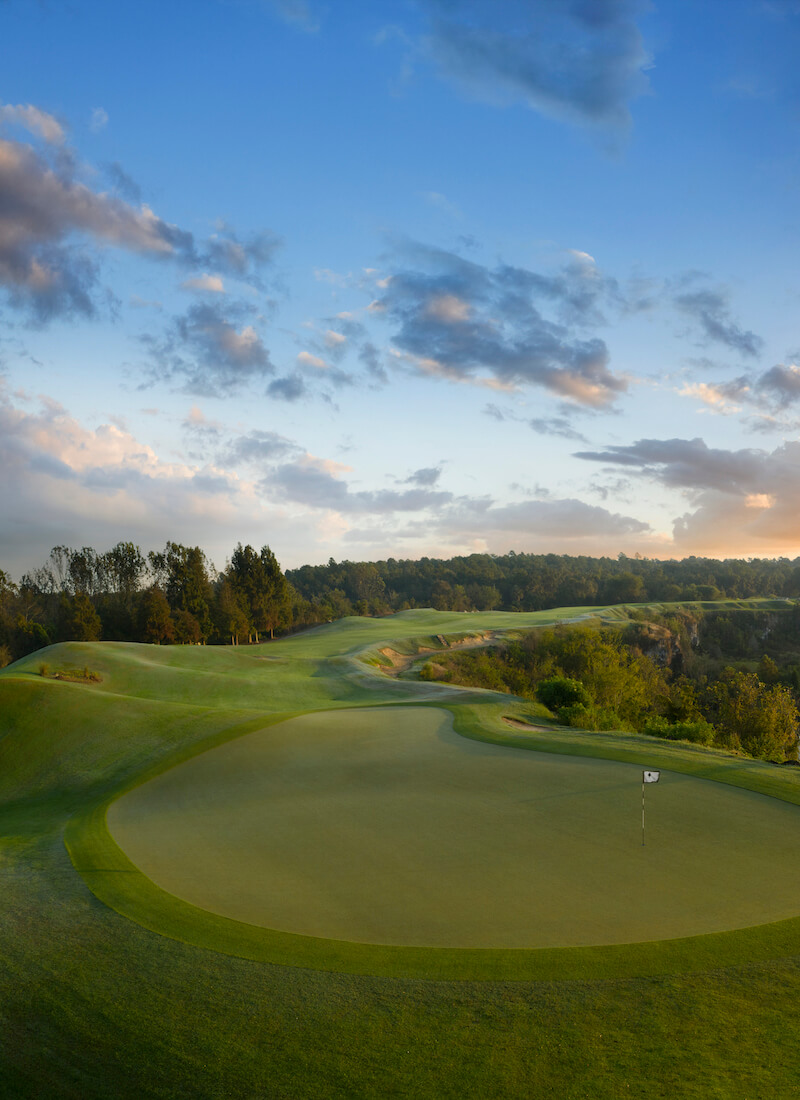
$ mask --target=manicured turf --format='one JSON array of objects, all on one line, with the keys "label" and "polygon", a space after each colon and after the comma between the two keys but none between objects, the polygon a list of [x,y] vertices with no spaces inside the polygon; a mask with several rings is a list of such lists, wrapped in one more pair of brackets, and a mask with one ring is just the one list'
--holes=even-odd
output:
[{"label": "manicured turf", "polygon": [[[350,620],[254,649],[155,648],[98,643],[54,647],[0,673],[0,1096],[20,1100],[48,1098],[344,1098],[585,1097],[609,1100],[628,1095],[680,1098],[800,1097],[796,1055],[800,1034],[800,919],[686,939],[596,948],[460,951],[373,947],[265,931],[196,910],[147,883],[112,842],[104,826],[105,806],[124,792],[215,746],[305,711],[424,700],[453,706],[460,735],[581,758],[599,757],[704,777],[800,805],[799,772],[639,737],[560,731],[533,734],[508,729],[501,715],[536,716],[530,705],[494,696],[381,678],[354,656],[361,649],[377,665],[383,644],[413,652],[418,645],[437,646],[436,635],[553,622],[558,612],[527,616],[465,615],[415,611],[384,620]],[[35,674],[38,661],[96,669],[104,680],[94,686],[44,680]],[[77,868],[64,848],[65,833]]]},{"label": "manicured turf", "polygon": [[667,771],[649,791],[649,847],[641,843],[641,770],[636,765],[539,753],[467,740],[455,734],[447,711],[413,706],[320,713],[300,717],[229,742],[156,777],[110,805],[110,832],[136,866],[163,889],[199,907],[247,923],[310,936],[365,943],[450,947],[537,948],[659,940],[740,928],[795,916],[800,910],[800,807]]}]

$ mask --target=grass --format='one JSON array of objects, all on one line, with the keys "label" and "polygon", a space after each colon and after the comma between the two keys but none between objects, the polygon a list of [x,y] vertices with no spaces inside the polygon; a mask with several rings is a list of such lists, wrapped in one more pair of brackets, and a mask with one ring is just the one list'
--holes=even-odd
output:
[{"label": "grass", "polygon": [[[148,928],[152,902],[129,881],[130,903],[143,905],[140,924],[112,908],[132,873],[108,863],[93,890],[114,889],[110,906],[93,894],[71,863],[62,841],[118,793],[211,747],[290,715],[329,708],[410,702],[454,704],[459,733],[512,745],[641,763],[714,779],[798,804],[797,772],[640,737],[512,730],[502,722],[502,714],[527,715],[525,704],[486,693],[467,693],[383,677],[357,659],[358,651],[444,634],[534,625],[556,617],[408,612],[385,620],[345,620],[284,641],[244,650],[88,644],[61,646],[18,663],[0,673],[0,1013],[0,1095],[11,1097],[516,1097],[536,1095],[609,1098],[627,1095],[747,1098],[800,1096],[794,1053],[800,1034],[796,1005],[800,991],[800,940],[790,921],[732,933],[725,949],[716,935],[640,946],[551,951],[550,971],[523,972],[513,951],[503,980],[454,980],[445,968],[434,978],[427,962],[403,975],[336,965],[336,945],[326,941],[298,967],[218,950],[223,932],[216,928],[205,946],[195,941],[196,919],[165,895],[175,925],[169,938]],[[88,665],[102,676],[101,684],[64,683],[38,677],[36,663],[44,658],[54,667]],[[80,831],[95,868],[116,855],[99,826]]]},{"label": "grass", "polygon": [[[800,810],[786,803],[665,771],[659,789],[650,789],[650,847],[643,849],[640,836],[641,772],[635,765],[501,747],[457,736],[447,710],[428,707],[356,708],[306,715],[229,742],[164,773],[112,803],[108,815],[112,835],[136,865],[165,890],[202,908],[243,922],[305,935],[363,943],[472,948],[537,948],[660,940],[765,923],[800,913]],[[473,953],[484,976],[488,969],[479,952],[460,952],[461,972],[468,976]],[[719,860],[719,835],[726,835],[728,858]]]}]

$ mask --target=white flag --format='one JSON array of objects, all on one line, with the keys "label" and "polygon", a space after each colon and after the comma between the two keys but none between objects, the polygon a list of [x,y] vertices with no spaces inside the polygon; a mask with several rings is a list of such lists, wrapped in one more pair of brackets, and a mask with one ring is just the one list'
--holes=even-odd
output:
[{"label": "white flag", "polygon": [[643,770],[643,783],[655,783],[659,781],[660,777],[660,771],[656,770]]}]

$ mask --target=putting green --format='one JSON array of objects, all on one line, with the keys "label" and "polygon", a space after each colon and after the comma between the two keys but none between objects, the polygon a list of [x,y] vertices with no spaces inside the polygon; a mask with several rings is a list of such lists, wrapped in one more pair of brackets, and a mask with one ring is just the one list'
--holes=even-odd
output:
[{"label": "putting green", "polygon": [[334,711],[305,715],[217,747],[178,766],[122,796],[108,809],[108,829],[133,862],[162,889],[208,911],[263,927],[317,937],[380,944],[463,947],[532,948],[623,943],[690,936],[776,921],[800,914],[800,808],[757,794],[670,772],[647,791],[647,847],[641,845],[641,768],[637,765],[532,752],[461,738],[453,731],[450,713],[430,708],[400,707]]}]

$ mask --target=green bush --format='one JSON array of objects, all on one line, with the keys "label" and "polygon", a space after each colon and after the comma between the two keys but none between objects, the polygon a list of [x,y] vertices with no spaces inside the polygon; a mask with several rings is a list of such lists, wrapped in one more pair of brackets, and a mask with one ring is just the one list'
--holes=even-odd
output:
[{"label": "green bush", "polygon": [[595,731],[602,731],[627,728],[625,723],[614,709],[609,707],[603,707],[582,703],[575,703],[558,709],[558,718],[561,723],[572,727]]},{"label": "green bush", "polygon": [[645,734],[671,740],[683,740],[704,745],[711,745],[715,737],[714,727],[702,718],[691,721],[685,721],[674,723],[668,722],[665,718],[656,716],[648,719],[644,729]]},{"label": "green bush", "polygon": [[578,680],[561,676],[555,676],[541,681],[537,686],[537,695],[539,700],[551,710],[560,713],[563,709],[579,706],[590,707],[592,701],[589,693],[583,684]]}]

